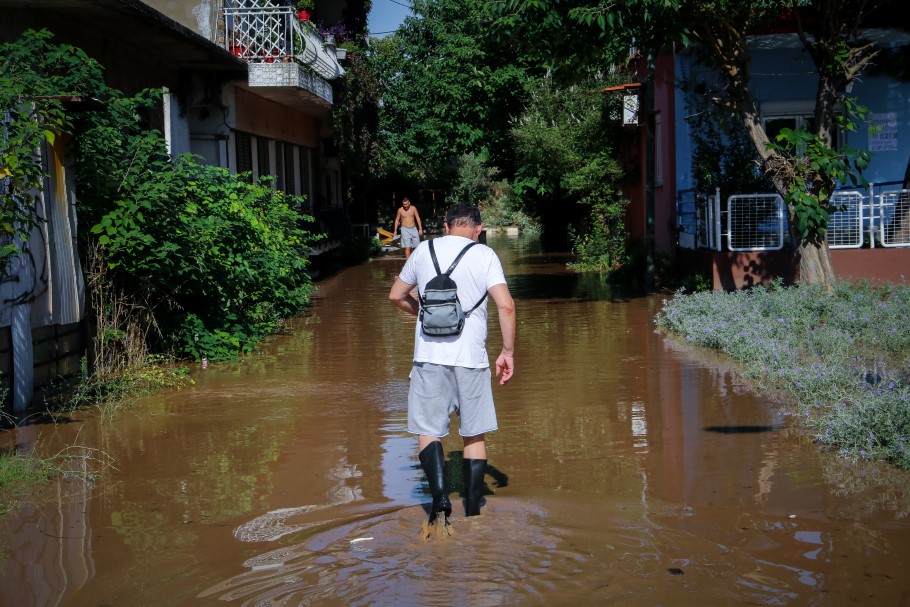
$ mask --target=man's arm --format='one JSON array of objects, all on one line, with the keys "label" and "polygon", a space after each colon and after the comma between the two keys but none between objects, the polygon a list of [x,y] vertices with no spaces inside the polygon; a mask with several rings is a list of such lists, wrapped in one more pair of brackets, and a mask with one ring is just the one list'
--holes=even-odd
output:
[{"label": "man's arm", "polygon": [[396,213],[396,215],[394,221],[392,233],[393,235],[397,234],[399,222],[399,219],[401,215],[401,211],[400,207]]},{"label": "man's arm", "polygon": [[419,214],[415,206],[414,209],[414,215],[419,231],[419,235],[423,237],[423,230],[421,220]]},{"label": "man's arm", "polygon": [[488,293],[497,306],[500,328],[502,334],[503,348],[495,363],[497,378],[501,375],[500,384],[504,385],[511,379],[514,373],[514,352],[516,332],[516,318],[514,302],[506,284],[499,284],[489,288]]},{"label": "man's arm", "polygon": [[419,312],[419,302],[411,295],[414,285],[407,283],[400,278],[396,278],[389,293],[389,299],[400,309],[408,313],[416,316]]}]

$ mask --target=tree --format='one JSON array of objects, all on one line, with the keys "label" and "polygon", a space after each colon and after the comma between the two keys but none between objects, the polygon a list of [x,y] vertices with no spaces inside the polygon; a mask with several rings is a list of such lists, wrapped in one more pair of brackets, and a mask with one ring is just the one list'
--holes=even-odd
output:
[{"label": "tree", "polygon": [[[589,2],[578,5],[569,12],[576,21],[590,25],[614,41],[618,38],[639,48],[650,66],[653,55],[674,45],[689,46],[705,64],[715,68],[724,83],[715,94],[718,104],[735,113],[747,131],[765,171],[787,203],[792,234],[797,246],[801,281],[829,285],[835,277],[825,234],[833,187],[847,179],[856,179],[868,160],[866,154],[853,150],[836,150],[832,145],[836,128],[854,128],[864,117],[864,111],[841,93],[868,67],[878,51],[873,44],[862,39],[860,27],[871,14],[889,9],[896,14],[903,14],[897,0],[630,0],[620,3]],[[746,36],[768,23],[793,28],[813,62],[818,79],[813,132],[809,133],[784,133],[781,141],[769,142],[749,82],[750,53]],[[556,0],[510,0],[506,5],[519,15],[539,14],[541,10],[558,14],[565,10]],[[840,114],[838,108],[842,106],[855,113]],[[648,107],[647,94],[643,107]]]},{"label": "tree", "polygon": [[610,116],[620,111],[619,100],[614,96],[605,96],[600,89],[611,79],[618,82],[625,78],[620,73],[609,75],[587,72],[587,79],[573,86],[559,86],[547,77],[534,85],[526,108],[512,129],[519,161],[515,182],[516,191],[537,197],[539,210],[563,221],[576,224],[571,230],[577,261],[573,266],[579,269],[609,272],[620,262],[624,254],[626,235],[623,224],[627,202],[622,193],[623,172],[618,161],[622,127]]},{"label": "tree", "polygon": [[383,87],[382,106],[380,114],[380,146],[384,170],[390,174],[400,174],[424,183],[431,182],[446,174],[446,166],[452,158],[471,152],[495,159],[498,165],[510,158],[508,130],[510,118],[520,107],[529,71],[518,63],[513,52],[499,52],[501,44],[479,2],[472,0],[418,0],[414,5],[415,16],[409,17],[395,34],[384,39],[372,41],[376,69]]},{"label": "tree", "polygon": [[[814,0],[808,4],[787,0],[765,2],[705,1],[685,1],[680,9],[702,61],[717,69],[723,83],[719,103],[735,111],[746,130],[775,188],[787,202],[791,235],[796,243],[800,280],[807,283],[821,283],[829,289],[835,276],[827,241],[826,230],[834,187],[848,178],[856,178],[868,161],[867,154],[852,150],[835,150],[833,144],[837,127],[850,129],[856,127],[849,110],[861,120],[864,112],[841,93],[869,65],[876,53],[875,44],[862,40],[859,28],[876,4],[862,0]],[[750,58],[746,35],[754,27],[773,18],[794,28],[814,64],[818,80],[816,92],[813,132],[785,131],[777,144],[770,141],[762,125],[760,112],[749,87]],[[847,115],[838,115],[838,104],[848,109]]]}]

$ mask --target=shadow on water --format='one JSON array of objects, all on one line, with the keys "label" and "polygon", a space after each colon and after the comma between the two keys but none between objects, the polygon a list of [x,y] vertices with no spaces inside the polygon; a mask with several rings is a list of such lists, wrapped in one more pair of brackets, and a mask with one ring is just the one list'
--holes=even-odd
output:
[{"label": "shadow on water", "polygon": [[710,426],[703,428],[707,432],[711,432],[725,434],[749,434],[780,431],[784,429],[784,425],[741,425],[719,426]]},{"label": "shadow on water", "polygon": [[[446,463],[447,485],[449,490],[462,496],[466,493],[463,472],[463,451],[449,450],[446,455]],[[482,495],[488,495],[495,494],[495,490],[507,487],[509,483],[508,475],[488,462],[485,471],[485,480]],[[422,481],[418,486],[416,496],[425,498],[431,494],[428,485],[422,477],[423,471],[418,462],[412,468]],[[485,481],[489,477],[492,483]]]},{"label": "shadow on water", "polygon": [[575,258],[570,252],[546,249],[540,241],[523,238],[495,237],[488,240],[487,244],[499,253],[505,268],[512,297],[518,300],[546,300],[550,303],[605,302],[622,303],[646,295],[641,289],[607,282],[607,275],[591,272],[577,273],[566,266]]}]

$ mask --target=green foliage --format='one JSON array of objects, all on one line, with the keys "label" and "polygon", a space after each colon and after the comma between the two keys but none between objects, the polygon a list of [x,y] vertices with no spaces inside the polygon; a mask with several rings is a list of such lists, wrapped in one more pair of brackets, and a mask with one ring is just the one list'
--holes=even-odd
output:
[{"label": "green foliage", "polygon": [[454,164],[453,171],[456,175],[452,182],[451,199],[458,202],[465,202],[479,207],[484,226],[491,228],[517,227],[524,234],[539,234],[540,229],[539,221],[522,207],[520,199],[515,195],[510,183],[506,180],[498,180],[498,170],[475,154],[463,154]]},{"label": "green foliage", "polygon": [[509,157],[508,123],[512,112],[520,104],[529,75],[528,69],[516,61],[515,54],[490,27],[491,21],[473,0],[419,0],[414,4],[415,17],[409,17],[395,34],[384,39],[372,41],[375,65],[383,90],[383,102],[380,117],[382,168],[385,173],[402,175],[423,182],[431,182],[442,177],[451,158],[470,152],[497,161]]},{"label": "green foliage", "polygon": [[907,374],[910,349],[910,329],[904,319],[910,302],[910,289],[906,285],[875,287],[839,282],[830,296],[822,286],[784,288],[781,284],[730,293],[711,292],[688,295],[677,294],[655,319],[658,326],[679,334],[697,346],[725,351],[744,365],[744,373],[759,387],[790,394],[806,426],[821,444],[840,450],[842,454],[865,459],[877,458],[888,460],[903,468],[910,468],[910,451],[905,443],[910,439],[910,378]]},{"label": "green foliage", "polygon": [[602,95],[603,78],[598,74],[590,74],[587,81],[563,88],[547,78],[533,86],[528,105],[512,130],[520,163],[515,180],[516,193],[524,198],[542,198],[562,207],[564,216],[570,216],[566,202],[587,209],[580,228],[573,235],[574,247],[578,258],[574,268],[605,272],[614,268],[624,255],[625,234],[623,220],[627,202],[621,192],[623,172],[616,158],[621,141],[621,131],[611,117],[618,109],[619,99]]},{"label": "green foliage", "polygon": [[598,4],[594,7],[584,7],[578,2],[565,3],[542,0],[508,0],[504,2],[481,2],[484,12],[492,18],[492,27],[497,34],[502,51],[510,54],[520,64],[538,68],[537,74],[547,76],[564,85],[572,84],[584,79],[586,72],[591,69],[606,69],[621,62],[628,55],[629,41],[611,31],[611,36],[598,25],[600,19],[587,17],[591,12],[607,10],[612,16],[622,6]]},{"label": "green foliage", "polygon": [[79,49],[68,45],[53,45],[51,32],[28,30],[20,39],[0,45],[0,128],[0,275],[5,273],[10,257],[19,252],[15,237],[25,242],[37,220],[33,198],[35,193],[43,188],[45,173],[39,154],[45,143],[53,146],[57,135],[73,132],[72,116],[64,111],[61,101],[50,96],[69,95],[94,96],[103,95],[107,89],[103,84],[101,66]]},{"label": "green foliage", "polygon": [[[41,491],[55,479],[66,478],[75,481],[70,486],[78,491],[80,487],[88,487],[96,476],[113,468],[113,463],[108,455],[96,449],[74,444],[50,456],[41,456],[34,451],[27,453],[20,453],[13,450],[0,450],[0,516],[16,510],[24,503],[38,504],[42,502]],[[54,501],[69,497],[66,492],[54,491],[49,498]],[[81,499],[87,499],[87,495],[81,495]]]},{"label": "green foliage", "polygon": [[571,268],[582,271],[592,271],[607,273],[622,267],[622,260],[625,254],[625,234],[623,230],[623,220],[625,204],[619,205],[606,201],[592,204],[585,233],[571,233],[577,260],[569,264]]},{"label": "green foliage", "polygon": [[491,199],[494,195],[494,189],[499,171],[477,154],[461,154],[454,163],[453,171],[456,175],[452,182],[450,193],[451,198],[459,203],[468,203],[476,206],[483,202]]},{"label": "green foliage", "polygon": [[113,206],[90,230],[104,248],[107,263],[121,283],[128,277],[137,286],[136,292],[154,293],[158,301],[153,308],[166,345],[179,355],[217,360],[249,352],[263,336],[278,331],[281,320],[302,311],[313,287],[306,271],[308,250],[313,240],[302,224],[310,220],[293,209],[302,202],[271,188],[267,182],[252,184],[243,176],[233,176],[225,169],[202,165],[187,156],[172,163],[164,156],[163,142],[150,136],[133,139],[132,162],[123,166],[118,197],[111,202]]},{"label": "green foliage", "polygon": [[695,274],[691,274],[683,278],[680,282],[681,288],[686,292],[693,293],[710,291],[714,288],[710,277],[703,274]]},{"label": "green foliage", "polygon": [[52,471],[52,467],[49,461],[30,456],[21,456],[14,452],[0,452],[0,516],[15,509],[19,502],[19,496],[35,488],[47,483]]},{"label": "green foliage", "polygon": [[[832,147],[818,134],[803,130],[783,129],[775,141],[767,145],[788,160],[789,170],[788,188],[785,199],[792,212],[796,232],[801,240],[813,241],[825,233],[830,213],[836,210],[831,206],[831,199],[837,186],[849,182],[856,185],[868,186],[861,173],[868,165],[871,154],[867,151],[844,147],[839,150]],[[839,116],[839,125],[846,130],[855,130],[855,124],[849,115]],[[866,115],[866,109],[853,104],[854,111],[864,120]]]}]

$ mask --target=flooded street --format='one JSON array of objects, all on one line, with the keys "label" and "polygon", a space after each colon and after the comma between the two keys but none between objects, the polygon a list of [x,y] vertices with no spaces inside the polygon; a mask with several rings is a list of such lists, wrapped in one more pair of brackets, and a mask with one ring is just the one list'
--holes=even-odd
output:
[{"label": "flooded street", "polygon": [[[426,544],[418,538],[428,496],[416,455],[416,439],[406,433],[406,405],[414,322],[388,302],[386,294],[404,258],[383,257],[322,280],[311,316],[290,321],[287,334],[270,339],[260,354],[238,363],[194,369],[195,386],[145,399],[109,422],[82,415],[60,425],[35,425],[6,434],[4,445],[36,443],[40,453],[54,453],[72,442],[98,448],[115,460],[116,469],[87,487],[66,479],[55,485],[49,503],[0,518],[0,606],[273,605],[472,605],[910,605],[910,521],[901,515],[908,510],[910,475],[885,468],[846,466],[797,435],[770,400],[753,396],[716,360],[654,333],[652,320],[663,299],[611,292],[594,278],[568,273],[563,255],[543,252],[536,241],[490,237],[489,243],[500,253],[516,304],[519,324],[515,377],[508,386],[494,386],[500,430],[488,436],[490,495],[480,517],[465,519],[459,497],[461,444],[456,430],[443,441],[450,461],[455,537]],[[500,350],[495,307],[491,305],[490,353]]]}]

